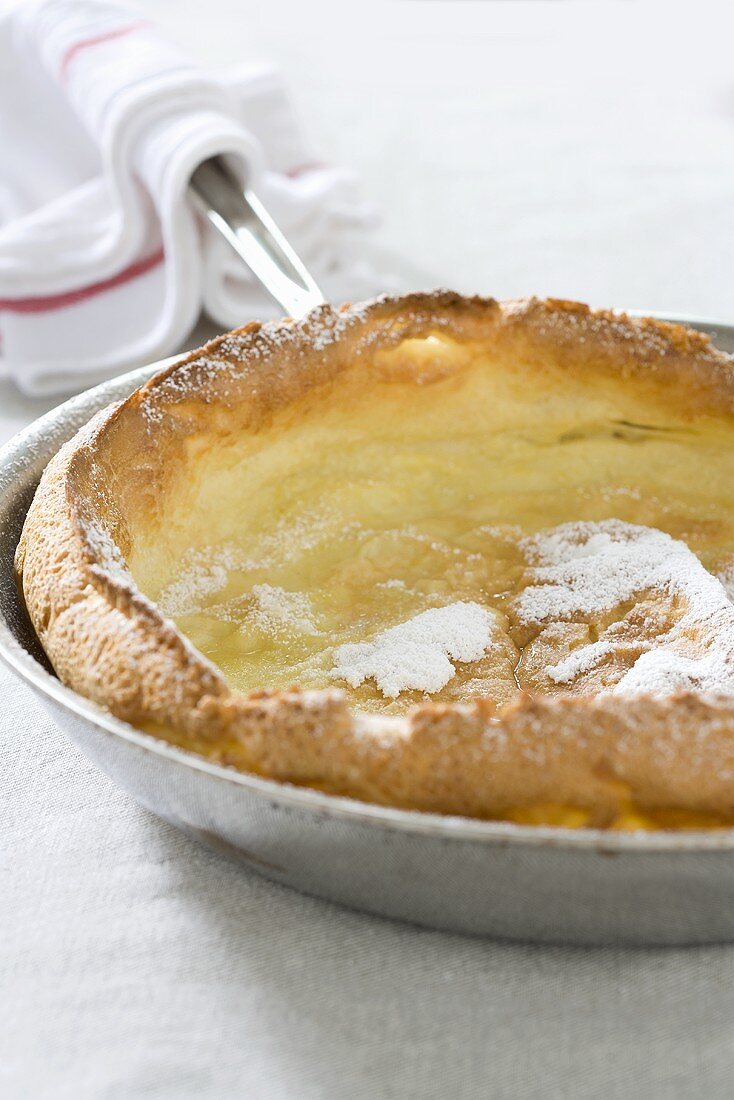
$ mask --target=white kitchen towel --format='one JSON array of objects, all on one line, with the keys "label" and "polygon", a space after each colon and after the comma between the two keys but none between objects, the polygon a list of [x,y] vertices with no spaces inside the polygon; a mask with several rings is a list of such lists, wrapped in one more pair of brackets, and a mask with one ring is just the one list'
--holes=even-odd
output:
[{"label": "white kitchen towel", "polygon": [[374,212],[359,196],[356,178],[350,171],[317,163],[306,145],[279,75],[261,66],[216,73],[197,67],[161,38],[143,15],[126,5],[90,0],[42,0],[21,6],[0,22],[0,376],[10,376],[25,393],[59,393],[84,386],[177,349],[203,309],[224,328],[278,312],[249,272],[192,207],[186,188],[193,169],[211,154],[227,154],[241,179],[253,187],[331,300],[362,298],[391,285],[390,277],[376,272],[359,255],[359,234],[374,225]]}]

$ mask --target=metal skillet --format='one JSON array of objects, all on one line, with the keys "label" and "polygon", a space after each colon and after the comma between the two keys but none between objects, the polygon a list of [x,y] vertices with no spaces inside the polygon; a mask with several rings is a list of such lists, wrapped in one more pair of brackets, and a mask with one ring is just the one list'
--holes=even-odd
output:
[{"label": "metal skillet", "polygon": [[[0,656],[33,689],[61,727],[97,765],[152,812],[271,879],[351,907],[436,928],[508,938],[567,943],[684,944],[734,940],[734,831],[616,833],[522,826],[390,809],[302,789],[222,768],[132,728],[61,684],[52,672],[29,623],[13,574],[13,555],[29,503],[45,465],[60,446],[100,408],[129,394],[165,364],[158,362],[101,385],[65,403],[24,430],[0,451]],[[224,166],[214,165],[208,179],[193,181],[206,216],[250,257],[243,256],[290,314],[302,313],[322,300],[318,288],[262,210],[246,194],[235,197]],[[721,348],[734,352],[734,326],[688,317],[672,317],[709,333]]]}]

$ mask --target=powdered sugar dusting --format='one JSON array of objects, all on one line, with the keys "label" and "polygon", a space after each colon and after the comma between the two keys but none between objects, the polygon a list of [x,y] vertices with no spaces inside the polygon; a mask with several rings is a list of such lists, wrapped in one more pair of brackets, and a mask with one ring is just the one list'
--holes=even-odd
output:
[{"label": "powdered sugar dusting", "polygon": [[162,613],[169,617],[194,614],[202,610],[207,599],[215,595],[227,586],[230,571],[243,567],[244,563],[235,548],[224,545],[219,548],[215,558],[207,551],[190,551],[187,557],[185,566],[176,577],[158,596],[157,603]]},{"label": "powdered sugar dusting", "polygon": [[[610,611],[630,601],[657,597],[680,602],[680,614],[671,615],[669,626],[645,641],[642,653],[614,687],[614,692],[665,694],[679,690],[734,692],[734,608],[721,582],[709,573],[686,545],[658,530],[610,520],[599,523],[569,523],[524,541],[523,548],[532,564],[529,586],[516,599],[516,611],[521,622],[565,622]],[[621,642],[613,624],[599,640],[575,650],[561,662],[545,670],[555,683],[568,683],[599,665]]]},{"label": "powdered sugar dusting", "polygon": [[395,698],[403,691],[414,689],[430,693],[440,690],[457,672],[451,661],[468,662],[480,659],[490,648],[495,618],[492,612],[474,602],[461,601],[443,607],[430,609],[379,634],[370,642],[344,645],[335,650],[332,677],[346,680],[354,689],[367,679],[373,679],[385,697]]},{"label": "powdered sugar dusting", "polygon": [[342,524],[337,534],[334,533],[334,516],[327,508],[282,521],[260,537],[256,551],[249,553],[235,544],[226,543],[216,546],[190,550],[181,563],[173,579],[158,596],[157,602],[164,615],[171,617],[195,614],[207,609],[211,598],[226,588],[232,572],[269,568],[284,564],[305,551],[316,549],[327,540],[348,538],[360,526],[357,521]]},{"label": "powdered sugar dusting", "polygon": [[284,629],[307,635],[318,635],[318,628],[313,616],[310,600],[306,594],[298,592],[288,592],[281,587],[263,583],[252,587],[252,597],[254,602],[253,615],[256,622],[272,632],[277,632]]}]

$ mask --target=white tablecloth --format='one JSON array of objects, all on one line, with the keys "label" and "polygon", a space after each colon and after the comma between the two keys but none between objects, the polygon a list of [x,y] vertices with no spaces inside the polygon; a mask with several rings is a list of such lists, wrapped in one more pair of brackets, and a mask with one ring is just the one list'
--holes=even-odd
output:
[{"label": "white tablecloth", "polygon": [[[266,1100],[401,1098],[731,1097],[734,1056],[734,946],[679,950],[580,950],[501,944],[404,927],[298,896],[204,850],[132,803],[65,741],[23,686],[0,669],[2,891],[0,895],[0,1095],[15,1098],[257,1097]],[[179,38],[227,61],[258,48],[290,68],[300,104],[336,160],[356,164],[388,210],[391,241],[458,285],[506,294],[534,291],[733,317],[734,169],[734,77],[723,13],[668,5],[658,39],[652,35],[650,7],[636,5],[407,3],[361,8],[359,27],[342,6],[271,4],[256,16],[237,1],[162,0],[155,6]],[[0,386],[0,436],[5,437],[45,409]]]}]

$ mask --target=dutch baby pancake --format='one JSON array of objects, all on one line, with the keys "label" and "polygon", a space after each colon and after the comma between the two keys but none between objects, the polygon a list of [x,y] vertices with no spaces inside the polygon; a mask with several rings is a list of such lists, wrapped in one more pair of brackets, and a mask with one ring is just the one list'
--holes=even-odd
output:
[{"label": "dutch baby pancake", "polygon": [[397,807],[539,824],[628,828],[691,828],[734,824],[734,401],[734,365],[702,335],[687,328],[551,300],[501,303],[439,291],[342,308],[319,307],[302,321],[247,325],[194,352],[97,417],[62,449],[43,474],[17,552],[17,570],[35,631],[61,680],[125,721],[223,764],[281,781]]}]

